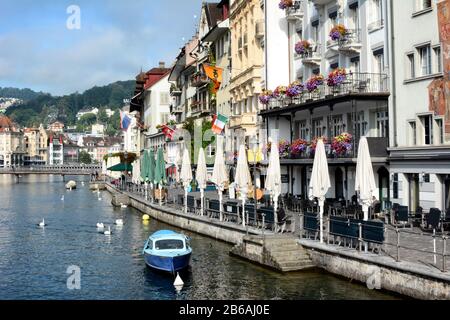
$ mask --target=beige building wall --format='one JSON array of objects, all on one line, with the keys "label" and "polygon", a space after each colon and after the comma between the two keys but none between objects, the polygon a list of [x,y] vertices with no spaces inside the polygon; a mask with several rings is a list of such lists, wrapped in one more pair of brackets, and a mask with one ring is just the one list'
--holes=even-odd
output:
[{"label": "beige building wall", "polygon": [[263,10],[259,0],[238,0],[232,2],[231,7],[230,20],[232,65],[230,89],[230,93],[232,101],[232,116],[228,125],[232,131],[236,132],[240,129],[245,129],[245,137],[254,136],[257,132],[257,114],[259,107],[259,102],[258,97],[261,92],[261,84],[263,73],[264,51],[259,40],[255,37],[256,33],[256,22],[264,18]]}]

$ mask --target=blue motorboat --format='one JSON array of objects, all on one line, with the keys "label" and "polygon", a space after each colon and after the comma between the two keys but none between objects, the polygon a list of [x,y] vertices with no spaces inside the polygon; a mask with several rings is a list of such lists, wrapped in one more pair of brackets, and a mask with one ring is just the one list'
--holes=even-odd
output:
[{"label": "blue motorboat", "polygon": [[143,253],[146,264],[150,267],[160,270],[174,273],[188,267],[192,251],[189,242],[190,238],[185,235],[169,230],[161,230],[154,233],[149,237],[144,246]]}]

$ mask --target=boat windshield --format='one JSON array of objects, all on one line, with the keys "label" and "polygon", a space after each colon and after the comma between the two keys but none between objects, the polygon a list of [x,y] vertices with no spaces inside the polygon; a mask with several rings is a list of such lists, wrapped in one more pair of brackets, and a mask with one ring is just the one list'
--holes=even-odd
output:
[{"label": "boat windshield", "polygon": [[155,242],[155,249],[158,250],[177,249],[182,249],[184,248],[184,244],[182,240],[172,239],[167,239],[165,240],[160,240]]}]

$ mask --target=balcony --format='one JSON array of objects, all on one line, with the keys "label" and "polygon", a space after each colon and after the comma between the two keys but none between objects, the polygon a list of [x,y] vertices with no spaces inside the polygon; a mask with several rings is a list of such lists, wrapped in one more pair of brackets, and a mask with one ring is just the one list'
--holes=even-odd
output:
[{"label": "balcony", "polygon": [[242,122],[242,115],[233,115],[230,117],[229,126],[231,128],[233,128],[240,127]]},{"label": "balcony", "polygon": [[359,53],[362,47],[361,38],[361,33],[360,29],[349,29],[344,38],[338,41],[339,51],[349,54]]},{"label": "balcony", "polygon": [[385,74],[361,73],[349,73],[346,78],[341,84],[334,86],[328,86],[325,79],[323,84],[318,86],[315,91],[309,92],[306,90],[299,96],[294,98],[272,99],[267,106],[268,109],[272,109],[281,108],[294,105],[311,104],[317,101],[325,101],[333,99],[338,99],[350,95],[360,96],[375,95],[389,96],[389,77]]},{"label": "balcony", "polygon": [[334,3],[338,0],[311,0],[312,3],[316,5],[325,5],[331,3],[335,2]]},{"label": "balcony", "polygon": [[302,9],[301,10],[302,1],[298,0],[299,1],[294,1],[292,6],[285,9],[287,21],[295,23],[298,22],[302,22],[304,15],[304,13]]},{"label": "balcony", "polygon": [[175,85],[171,85],[170,90],[170,95],[173,96],[181,96],[182,92],[182,90],[176,86]]},{"label": "balcony", "polygon": [[191,81],[191,86],[194,87],[201,87],[209,83],[209,81],[208,77],[204,74],[200,72],[197,72],[193,74],[190,79]]},{"label": "balcony", "polygon": [[193,101],[190,106],[191,115],[198,115],[204,113],[211,113],[213,110],[212,106],[213,107],[212,103],[208,103],[205,101]]},{"label": "balcony", "polygon": [[175,106],[171,106],[170,108],[170,112],[173,114],[183,113],[184,111],[184,105],[179,105]]},{"label": "balcony", "polygon": [[245,114],[237,115],[232,115],[230,118],[230,125],[229,123],[230,128],[233,128],[245,126],[252,126],[256,125],[257,114],[255,113],[243,113]]},{"label": "balcony", "polygon": [[322,58],[321,55],[320,45],[318,44],[313,44],[311,49],[306,52],[305,54],[301,55],[300,56],[301,59],[303,64],[313,66],[320,66]]}]

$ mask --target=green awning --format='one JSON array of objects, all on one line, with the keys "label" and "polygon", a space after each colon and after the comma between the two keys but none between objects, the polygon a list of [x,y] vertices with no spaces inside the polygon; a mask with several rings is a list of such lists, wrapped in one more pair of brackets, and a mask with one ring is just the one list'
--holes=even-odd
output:
[{"label": "green awning", "polygon": [[127,171],[132,172],[133,168],[131,164],[130,164],[121,163],[117,164],[108,168],[107,169],[107,170],[112,171]]}]

